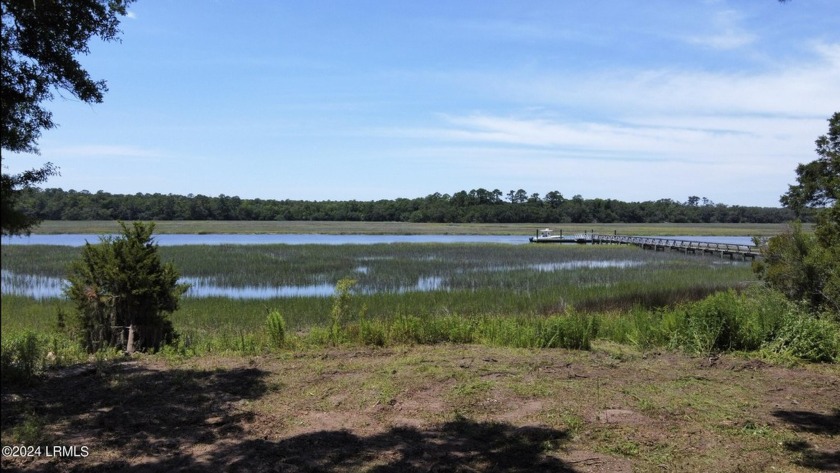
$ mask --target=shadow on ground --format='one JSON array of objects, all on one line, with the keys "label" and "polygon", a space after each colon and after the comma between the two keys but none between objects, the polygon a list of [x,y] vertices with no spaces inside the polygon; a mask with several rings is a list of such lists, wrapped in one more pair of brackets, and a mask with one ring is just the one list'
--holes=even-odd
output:
[{"label": "shadow on ground", "polygon": [[[119,459],[113,466],[113,471],[131,467],[132,463],[142,463],[142,458],[180,457],[183,450],[198,444],[212,445],[221,440],[243,434],[243,427],[254,415],[242,407],[247,401],[258,398],[266,392],[265,372],[254,368],[206,370],[175,369],[159,370],[146,368],[132,362],[107,366],[89,366],[52,375],[30,388],[3,387],[2,424],[4,438],[23,437],[19,443],[33,445],[50,445],[87,446],[91,454],[88,458],[31,458],[22,464],[14,463],[3,457],[3,469],[22,468],[31,471],[61,471],[110,470],[109,465],[93,465],[102,452]],[[39,432],[33,433],[33,426],[41,426]]]},{"label": "shadow on ground", "polygon": [[348,431],[318,431],[275,440],[249,435],[248,424],[265,420],[255,418],[248,405],[271,389],[265,382],[266,372],[256,368],[201,370],[177,369],[156,370],[127,362],[104,371],[91,368],[71,375],[50,377],[32,388],[3,388],[2,427],[5,438],[27,423],[43,426],[38,439],[28,439],[42,444],[89,446],[92,454],[85,458],[57,458],[15,459],[3,458],[2,470],[47,472],[70,471],[116,471],[133,473],[165,471],[322,472],[366,471],[377,472],[503,472],[532,471],[557,472],[575,471],[567,464],[551,454],[569,439],[565,431],[539,427],[518,427],[507,423],[477,422],[463,418],[430,428],[398,427],[365,437]]},{"label": "shadow on ground", "polygon": [[[775,417],[786,422],[801,431],[819,435],[834,436],[840,435],[840,409],[834,409],[833,414],[823,414],[807,411],[799,411],[777,410],[772,413]],[[806,441],[785,442],[785,448],[791,451],[798,452],[803,456],[798,463],[803,466],[823,471],[840,471],[840,450],[834,451],[819,451]]]},{"label": "shadow on ground", "polygon": [[529,471],[558,472],[574,471],[561,460],[546,453],[567,439],[565,432],[539,427],[516,427],[509,424],[475,422],[464,418],[431,429],[393,428],[384,433],[363,437],[344,431],[322,431],[297,436],[277,442],[251,441],[234,446],[230,452],[221,452],[220,460],[238,458],[228,466],[234,470],[248,471],[329,472],[361,470],[380,473],[391,472],[521,472]]}]

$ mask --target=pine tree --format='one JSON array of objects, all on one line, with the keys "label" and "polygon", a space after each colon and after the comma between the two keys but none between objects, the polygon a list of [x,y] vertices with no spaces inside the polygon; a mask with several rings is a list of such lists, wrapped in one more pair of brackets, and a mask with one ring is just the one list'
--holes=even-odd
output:
[{"label": "pine tree", "polygon": [[67,296],[74,302],[84,338],[82,342],[87,350],[94,351],[107,347],[120,347],[129,352],[134,350],[159,349],[161,345],[175,340],[177,335],[168,316],[178,308],[180,296],[187,290],[188,285],[178,283],[179,274],[171,263],[162,263],[157,246],[152,237],[154,223],[136,222],[130,227],[121,222],[122,235],[115,237],[103,237],[98,244],[86,244],[79,259],[72,265],[69,277],[70,285],[66,291]]}]

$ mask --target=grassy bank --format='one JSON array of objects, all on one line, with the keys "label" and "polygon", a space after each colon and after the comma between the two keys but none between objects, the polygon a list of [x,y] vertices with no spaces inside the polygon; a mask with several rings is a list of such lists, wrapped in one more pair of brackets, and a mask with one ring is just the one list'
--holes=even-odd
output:
[{"label": "grassy bank", "polygon": [[[631,309],[589,313],[568,308],[549,315],[482,312],[471,314],[442,312],[423,314],[399,311],[374,317],[370,315],[364,298],[343,290],[334,298],[306,298],[321,301],[320,320],[316,322],[296,320],[282,306],[220,299],[194,304],[188,301],[172,320],[180,335],[177,345],[163,349],[163,356],[188,357],[222,354],[256,355],[305,349],[313,347],[433,345],[452,343],[539,349],[552,348],[590,349],[594,340],[610,341],[640,350],[671,350],[706,356],[729,352],[753,352],[764,358],[788,362],[805,361],[835,363],[840,361],[840,324],[827,314],[823,317],[813,317],[775,292],[753,287],[742,294],[731,290],[717,293],[704,299],[653,309],[646,309],[638,305]],[[69,303],[61,301],[36,301],[30,298],[10,296],[2,299],[4,379],[12,370],[22,370],[21,377],[39,373],[48,368],[63,366],[87,359],[75,341],[73,324],[66,318],[61,323],[56,314],[70,314]]]},{"label": "grassy bank", "polygon": [[[785,224],[589,224],[449,224],[386,222],[327,222],[295,221],[290,222],[272,221],[160,221],[156,223],[156,232],[170,234],[196,234],[200,233],[241,234],[399,234],[506,235],[531,236],[537,228],[552,228],[569,233],[580,233],[593,230],[597,233],[611,234],[615,232],[627,235],[658,235],[669,236],[676,235],[731,236],[771,236],[784,231]],[[120,230],[116,221],[44,221],[32,231],[37,234],[50,234],[73,233],[90,234],[115,233]]]}]

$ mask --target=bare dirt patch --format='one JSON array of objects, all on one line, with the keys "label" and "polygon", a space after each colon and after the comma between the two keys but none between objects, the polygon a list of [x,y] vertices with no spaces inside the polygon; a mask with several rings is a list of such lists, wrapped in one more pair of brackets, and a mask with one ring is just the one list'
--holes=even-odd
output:
[{"label": "bare dirt patch", "polygon": [[840,368],[823,365],[787,367],[737,357],[693,358],[675,354],[618,353],[608,345],[589,352],[558,350],[531,351],[475,346],[450,345],[379,350],[327,350],[252,357],[206,357],[170,362],[147,356],[108,366],[88,366],[49,375],[33,386],[2,386],[2,445],[87,447],[88,455],[3,456],[3,471],[327,471],[332,472],[473,471],[768,471],[828,471],[840,469]]}]

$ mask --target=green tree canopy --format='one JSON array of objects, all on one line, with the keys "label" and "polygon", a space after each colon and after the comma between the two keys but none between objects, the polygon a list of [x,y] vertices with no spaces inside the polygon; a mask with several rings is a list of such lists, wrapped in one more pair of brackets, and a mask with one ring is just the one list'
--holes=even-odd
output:
[{"label": "green tree canopy", "polygon": [[805,234],[799,224],[793,225],[790,232],[771,239],[765,251],[765,261],[755,265],[756,272],[771,286],[786,294],[789,298],[805,302],[816,311],[828,311],[840,319],[840,198],[840,117],[840,112],[836,112],[829,120],[829,132],[816,140],[818,159],[806,164],[800,164],[796,169],[797,181],[781,199],[782,203],[800,213],[807,207],[819,208],[814,235]]},{"label": "green tree canopy", "polygon": [[[0,75],[0,144],[2,151],[38,153],[37,143],[42,131],[56,126],[44,104],[53,99],[54,92],[61,90],[86,103],[100,103],[107,88],[105,80],[94,80],[77,60],[77,56],[89,54],[88,44],[94,36],[106,41],[118,40],[120,16],[126,14],[126,7],[134,0],[0,0],[0,11],[2,15],[2,30],[0,34],[0,50],[2,54],[2,71]],[[41,168],[14,175],[3,173],[0,199],[2,199],[2,234],[26,233],[37,221],[15,209],[17,194],[42,182],[58,172],[52,164],[48,163]]]},{"label": "green tree canopy", "polygon": [[779,199],[782,204],[799,212],[808,207],[824,207],[834,205],[840,197],[840,112],[836,112],[829,120],[829,131],[827,135],[820,136],[816,141],[816,152],[819,158],[807,164],[800,164],[796,170],[798,183],[790,186],[789,191]]}]

